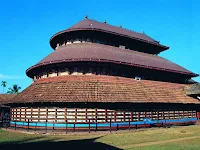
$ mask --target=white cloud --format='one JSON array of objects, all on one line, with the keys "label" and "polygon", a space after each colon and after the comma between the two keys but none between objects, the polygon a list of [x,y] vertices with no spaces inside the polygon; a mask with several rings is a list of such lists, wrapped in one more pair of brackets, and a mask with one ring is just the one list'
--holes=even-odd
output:
[{"label": "white cloud", "polygon": [[8,75],[0,74],[0,79],[25,79],[25,76],[14,76]]}]

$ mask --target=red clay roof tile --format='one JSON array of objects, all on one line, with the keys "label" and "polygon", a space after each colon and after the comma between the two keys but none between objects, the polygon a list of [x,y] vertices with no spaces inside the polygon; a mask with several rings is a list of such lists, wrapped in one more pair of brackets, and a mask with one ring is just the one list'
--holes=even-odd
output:
[{"label": "red clay roof tile", "polygon": [[120,77],[105,76],[99,75],[95,75],[87,76],[84,75],[80,76],[61,76],[43,79],[38,80],[30,86],[15,97],[11,103],[20,103],[27,102],[25,103],[40,102],[110,102],[114,102],[145,103],[183,103],[200,104],[200,101],[186,95],[184,89],[185,85],[183,84],[172,83],[156,81],[149,81],[145,80],[137,81],[137,80]]}]

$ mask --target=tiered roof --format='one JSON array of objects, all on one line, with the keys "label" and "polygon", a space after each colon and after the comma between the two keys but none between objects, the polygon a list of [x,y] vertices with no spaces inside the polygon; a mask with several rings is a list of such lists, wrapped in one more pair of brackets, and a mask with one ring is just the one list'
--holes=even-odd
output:
[{"label": "tiered roof", "polygon": [[59,47],[58,49],[42,60],[38,63],[27,70],[27,75],[30,76],[32,75],[28,73],[35,68],[51,64],[67,62],[79,62],[83,61],[98,62],[110,62],[118,64],[122,64],[144,68],[159,70],[170,72],[172,72],[189,75],[189,76],[193,77],[198,75],[182,67],[167,60],[163,58],[158,56],[140,52],[129,50],[127,50],[116,47],[101,44],[89,43],[78,43],[76,44],[71,44]]},{"label": "tiered roof", "polygon": [[104,23],[89,19],[85,19],[81,21],[67,29],[59,32],[52,36],[50,40],[50,45],[51,43],[52,48],[55,48],[55,44],[54,46],[53,41],[55,38],[55,37],[59,36],[62,34],[74,31],[84,31],[82,30],[91,31],[98,31],[106,33],[108,33],[120,36],[125,37],[136,40],[140,41],[154,45],[161,47],[164,50],[168,49],[169,47],[160,44],[160,43],[149,36],[143,33],[139,33],[134,31],[128,30],[121,27],[114,26],[106,23]]},{"label": "tiered roof", "polygon": [[39,79],[13,99],[13,103],[22,103],[45,102],[94,102],[113,103],[117,102],[122,103],[166,103],[189,104],[200,104],[200,101],[186,95],[184,88],[186,85],[182,84],[165,82],[157,81],[152,81],[144,80],[138,81],[133,79],[120,77],[106,76],[101,75],[95,76],[83,76],[62,76],[43,79]]}]

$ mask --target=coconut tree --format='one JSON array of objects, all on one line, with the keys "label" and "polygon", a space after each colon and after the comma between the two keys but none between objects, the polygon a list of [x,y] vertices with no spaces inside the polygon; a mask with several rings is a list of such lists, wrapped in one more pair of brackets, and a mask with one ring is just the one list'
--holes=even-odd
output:
[{"label": "coconut tree", "polygon": [[6,87],[7,83],[6,81],[2,81],[1,84],[1,85],[3,88],[3,94],[4,92],[4,88]]},{"label": "coconut tree", "polygon": [[22,88],[16,84],[15,83],[12,87],[8,88],[8,92],[6,93],[13,94],[18,94],[20,89]]}]

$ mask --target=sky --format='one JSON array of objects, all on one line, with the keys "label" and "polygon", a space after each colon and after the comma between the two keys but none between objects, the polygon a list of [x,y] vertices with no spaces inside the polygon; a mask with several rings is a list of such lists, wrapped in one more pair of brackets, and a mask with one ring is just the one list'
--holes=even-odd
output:
[{"label": "sky", "polygon": [[[86,13],[90,19],[94,19],[101,22],[105,20],[110,24],[118,26],[122,25],[122,27],[139,32],[143,31],[148,35],[159,41],[162,45],[170,46],[170,49],[159,55],[200,75],[200,52],[199,48],[200,40],[200,0],[122,0],[86,0],[82,1],[78,0],[14,0],[6,0],[0,2],[0,50],[1,54],[0,63],[0,81],[7,81],[7,86],[5,91],[14,84],[17,84],[22,87],[22,90],[29,86],[32,82],[32,80],[26,76],[25,70],[38,62],[53,51],[49,44],[49,39],[56,33],[69,27],[85,18]],[[195,80],[200,82],[200,77],[195,78]],[[0,87],[0,94],[2,91],[2,87]]]}]

